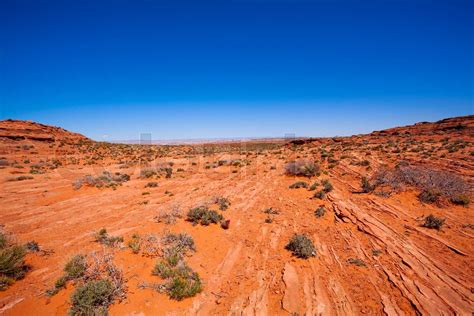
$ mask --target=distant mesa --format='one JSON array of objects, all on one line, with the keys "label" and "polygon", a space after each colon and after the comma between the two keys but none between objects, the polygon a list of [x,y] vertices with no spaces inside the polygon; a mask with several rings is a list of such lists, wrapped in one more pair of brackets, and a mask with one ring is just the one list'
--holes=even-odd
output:
[{"label": "distant mesa", "polygon": [[[35,141],[49,143],[60,141],[65,141],[72,143],[92,142],[92,140],[78,133],[71,132],[59,127],[52,126],[39,123],[28,120],[19,120],[7,119],[0,122],[0,142],[17,141]],[[389,128],[384,130],[371,132],[369,135],[375,137],[405,135],[426,135],[441,134],[445,132],[457,132],[470,134],[474,134],[474,115],[470,115],[460,117],[448,118],[435,122],[421,122],[408,126]],[[211,143],[227,143],[259,141],[268,142],[285,142],[296,145],[321,141],[321,139],[331,139],[335,142],[341,141],[340,137],[319,138],[309,137],[287,138],[229,138],[195,139],[165,140],[146,141],[146,144],[161,145],[178,145],[183,144],[187,145]],[[141,144],[140,140],[123,140],[119,141],[110,141],[114,143],[135,144]]]}]

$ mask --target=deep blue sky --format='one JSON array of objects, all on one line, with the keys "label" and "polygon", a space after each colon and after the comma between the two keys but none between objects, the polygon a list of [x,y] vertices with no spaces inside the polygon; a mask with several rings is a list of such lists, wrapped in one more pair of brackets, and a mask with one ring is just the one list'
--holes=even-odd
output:
[{"label": "deep blue sky", "polygon": [[151,132],[154,139],[262,136],[281,136],[287,133],[310,136],[343,135],[417,122],[474,113],[474,0],[419,1],[413,0],[341,1],[274,1],[268,0],[246,1],[185,2],[181,1],[18,1],[0,0],[0,118],[29,119],[79,132],[95,139],[137,139],[140,133]]}]

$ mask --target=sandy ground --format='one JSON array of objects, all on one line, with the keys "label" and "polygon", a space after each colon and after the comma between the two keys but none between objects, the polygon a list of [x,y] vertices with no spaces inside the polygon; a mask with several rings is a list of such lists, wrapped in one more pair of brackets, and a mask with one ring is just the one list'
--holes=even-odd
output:
[{"label": "sandy ground", "polygon": [[[473,224],[473,206],[464,207],[450,204],[442,207],[421,203],[414,188],[385,197],[360,192],[360,176],[373,173],[380,165],[397,163],[397,155],[380,152],[357,146],[350,151],[351,159],[339,159],[334,167],[323,166],[328,173],[309,179],[285,175],[284,168],[286,161],[301,158],[319,160],[319,142],[294,147],[279,144],[279,149],[241,153],[225,152],[209,154],[168,153],[147,163],[153,165],[172,161],[174,173],[170,179],[160,177],[157,188],[144,188],[151,179],[140,179],[140,165],[121,169],[119,160],[108,156],[94,165],[64,164],[43,174],[35,174],[31,180],[7,181],[12,177],[28,173],[28,169],[7,166],[0,170],[0,224],[20,242],[35,240],[48,254],[27,254],[27,263],[32,267],[25,277],[0,294],[0,315],[65,315],[70,306],[71,284],[51,298],[43,295],[60,275],[67,260],[75,254],[100,250],[103,246],[94,241],[93,233],[105,227],[111,235],[123,235],[125,242],[123,248],[106,248],[114,254],[114,261],[125,273],[128,289],[126,299],[111,306],[110,315],[294,315],[372,315],[451,314],[470,315],[474,310],[474,231],[467,224]],[[152,276],[151,271],[157,259],[134,254],[125,244],[133,234],[153,233],[161,235],[168,231],[189,233],[195,239],[197,251],[187,259],[190,266],[199,273],[204,283],[203,292],[194,297],[177,302],[151,289],[138,288],[142,282],[159,282],[158,277]],[[213,199],[217,196],[227,197],[232,203],[228,210],[220,212],[231,222],[227,231],[217,225],[195,226],[181,218],[172,226],[156,222],[155,217],[162,210],[179,207],[185,214],[190,207],[206,204],[217,211]],[[424,159],[416,152],[404,154],[405,161],[419,162],[461,174],[472,187],[474,164],[472,154],[473,135],[463,135],[469,146],[445,158]],[[98,174],[104,169],[130,174],[132,179],[115,189],[86,187],[75,190],[71,184],[85,174]],[[14,141],[10,140],[2,145],[2,155],[9,160],[21,161],[26,157],[35,160],[64,156],[57,148],[48,153],[49,146],[33,142],[38,153],[13,148]],[[295,258],[284,248],[294,233],[305,233],[314,241],[318,256],[306,260]],[[299,180],[311,182],[329,178],[335,189],[322,200],[312,198],[314,192],[303,189],[288,189],[290,185]],[[420,227],[420,218],[432,214],[446,219],[445,226],[439,231]],[[226,159],[247,159],[251,164],[242,167],[224,166],[206,168],[206,164]],[[279,210],[272,223],[266,223],[263,211],[270,207]],[[313,212],[321,205],[326,206],[327,213],[318,219]],[[351,161],[364,159],[370,161],[370,167],[354,165]],[[365,267],[348,263],[349,258],[362,259]],[[71,152],[71,156],[82,158],[85,153]],[[339,146],[337,142],[331,142],[328,149]],[[337,158],[345,152],[335,149]]]}]

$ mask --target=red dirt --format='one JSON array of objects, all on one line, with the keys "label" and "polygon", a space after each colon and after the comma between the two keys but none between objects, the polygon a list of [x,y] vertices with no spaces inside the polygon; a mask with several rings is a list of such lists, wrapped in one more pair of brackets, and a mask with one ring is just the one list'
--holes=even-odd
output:
[{"label": "red dirt", "polygon": [[[0,121],[0,158],[9,163],[0,169],[0,224],[20,242],[37,241],[42,248],[52,252],[45,255],[29,253],[26,259],[31,268],[25,277],[0,294],[0,315],[65,315],[69,309],[73,283],[50,299],[43,294],[61,274],[65,263],[73,255],[102,249],[91,235],[105,226],[111,235],[122,235],[127,243],[133,234],[162,233],[167,230],[188,233],[195,239],[197,252],[185,260],[203,279],[203,293],[177,302],[152,289],[142,289],[137,286],[144,281],[159,282],[159,278],[150,274],[157,259],[144,257],[125,247],[110,249],[115,255],[115,262],[126,274],[128,290],[126,299],[110,306],[110,315],[205,315],[209,314],[282,315],[296,313],[300,315],[367,314],[455,314],[470,315],[474,310],[474,227],[472,202],[467,208],[449,203],[441,207],[420,202],[417,198],[419,190],[411,187],[386,197],[371,193],[360,193],[360,177],[371,175],[383,166],[392,167],[402,161],[459,174],[469,185],[471,201],[474,178],[474,115],[343,138],[304,139],[297,145],[283,142],[245,143],[242,150],[236,145],[218,144],[175,146],[149,146],[97,143],[59,128],[24,121]],[[231,222],[227,231],[216,225],[194,226],[182,218],[173,226],[155,222],[159,211],[177,205],[185,212],[191,207],[207,202],[217,211],[212,201],[215,196],[225,196],[232,202],[228,210],[220,212]],[[130,174],[131,180],[114,189],[85,187],[75,190],[71,184],[85,174],[98,174],[105,170]],[[310,180],[284,175],[285,162],[300,158],[318,160],[327,173]],[[316,246],[318,256],[305,260],[294,257],[284,247],[295,232],[308,234]],[[296,181],[311,182],[328,178],[335,187],[324,200],[311,199],[315,191],[287,188]],[[140,166],[154,165],[173,161],[172,178],[140,179]],[[428,213],[447,219],[441,231],[422,228],[420,219]],[[247,160],[251,164],[240,166],[206,166],[225,159]],[[272,223],[264,223],[267,215],[261,211],[270,207],[279,210]],[[326,205],[326,214],[318,219],[313,212],[320,205]],[[361,259],[366,266],[349,265],[348,258]],[[335,162],[322,161],[321,149],[331,155]],[[8,181],[20,175],[31,175],[33,179],[21,181]],[[30,174],[31,165],[38,165],[44,173]],[[158,181],[158,188],[144,188],[149,181]],[[357,165],[366,159],[371,166]]]}]

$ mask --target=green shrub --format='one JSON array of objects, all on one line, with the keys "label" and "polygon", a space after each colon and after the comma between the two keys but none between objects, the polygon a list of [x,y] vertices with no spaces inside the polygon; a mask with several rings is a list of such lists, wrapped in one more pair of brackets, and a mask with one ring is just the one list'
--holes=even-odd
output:
[{"label": "green shrub", "polygon": [[347,259],[347,261],[350,265],[351,264],[361,267],[366,267],[366,265],[364,261],[360,259],[356,258],[351,258]]},{"label": "green shrub", "polygon": [[306,182],[302,181],[297,181],[299,182],[296,182],[289,186],[290,189],[307,188],[308,188],[308,184]]},{"label": "green shrub", "polygon": [[469,184],[464,181],[463,178],[455,174],[440,170],[432,169],[422,166],[410,166],[405,162],[398,165],[393,169],[388,169],[384,168],[379,170],[373,177],[373,182],[374,186],[389,186],[395,190],[402,190],[407,186],[417,187],[422,191],[431,191],[441,195],[441,197],[450,200],[457,196],[461,195],[468,194],[469,190]]},{"label": "green shrub", "polygon": [[272,223],[273,221],[274,220],[270,217],[266,217],[268,218],[265,218],[265,223]]},{"label": "green shrub", "polygon": [[79,190],[83,185],[90,186],[100,188],[104,187],[109,188],[115,188],[125,182],[130,180],[130,175],[124,174],[118,172],[112,173],[108,171],[104,171],[101,175],[94,177],[91,175],[87,175],[74,181],[73,184],[74,189]]},{"label": "green shrub", "polygon": [[217,197],[215,203],[218,204],[220,210],[223,211],[227,210],[230,205],[231,204],[229,199],[224,197]]},{"label": "green shrub", "polygon": [[31,176],[26,176],[22,175],[24,176],[19,176],[15,178],[10,179],[9,181],[21,181],[33,179],[33,177]]},{"label": "green shrub", "polygon": [[305,235],[299,234],[295,234],[291,239],[289,243],[286,245],[286,249],[292,252],[295,257],[306,259],[310,257],[316,256],[316,250],[314,245],[312,241]]},{"label": "green shrub", "polygon": [[151,168],[145,168],[140,171],[140,178],[150,178],[156,175],[157,174],[156,170],[155,170]]},{"label": "green shrub", "polygon": [[113,284],[108,280],[92,280],[78,287],[71,296],[71,308],[68,315],[80,316],[78,315],[107,315],[108,306],[113,302]]},{"label": "green shrub", "polygon": [[371,163],[367,160],[363,160],[361,161],[351,163],[354,165],[361,166],[369,166],[370,164]]},{"label": "green shrub", "polygon": [[317,192],[313,195],[314,198],[323,199],[324,199],[326,195],[324,191],[325,190],[321,190]]},{"label": "green shrub", "polygon": [[38,242],[34,241],[28,241],[25,245],[25,247],[28,251],[33,252],[38,252],[40,251],[40,247],[38,243]]},{"label": "green shrub", "polygon": [[7,245],[7,238],[5,234],[0,231],[0,249],[2,249],[6,247]]},{"label": "green shrub", "polygon": [[430,215],[426,217],[424,222],[422,226],[427,228],[439,230],[443,225],[445,220],[430,214]]},{"label": "green shrub", "polygon": [[321,189],[325,192],[323,193],[328,193],[332,191],[333,190],[333,186],[331,182],[327,179],[325,179],[321,181],[322,186],[323,184],[323,189]]},{"label": "green shrub", "polygon": [[425,189],[427,190],[423,190],[418,196],[418,198],[421,202],[430,204],[438,202],[441,196],[441,193],[435,190],[431,189]]},{"label": "green shrub", "polygon": [[187,220],[193,222],[194,225],[200,224],[206,226],[212,223],[218,223],[224,219],[222,215],[213,210],[209,210],[208,208],[204,206],[200,206],[189,210],[189,211],[187,215]]},{"label": "green shrub", "polygon": [[173,169],[169,167],[165,167],[167,168],[160,168],[160,172],[164,172],[165,174],[165,178],[171,178],[173,171]]},{"label": "green shrub", "polygon": [[22,246],[16,245],[11,246],[7,247],[6,246],[2,249],[0,249],[0,290],[4,290],[10,286],[16,280],[22,279],[24,276],[28,267],[25,265],[24,258],[26,253],[26,249]]},{"label": "green shrub", "polygon": [[373,249],[375,250],[372,250],[372,253],[374,256],[378,256],[382,254],[382,250],[377,249]]},{"label": "green shrub", "polygon": [[165,253],[165,258],[157,263],[152,271],[153,275],[159,276],[163,279],[167,280],[164,285],[164,288],[169,297],[178,301],[193,296],[202,291],[202,286],[199,275],[190,268],[182,259],[179,254],[172,250]]},{"label": "green shrub", "polygon": [[319,217],[317,218],[324,216],[324,215],[326,211],[325,207],[323,206],[321,206],[317,208],[314,213],[316,217]]},{"label": "green shrub", "polygon": [[271,207],[266,209],[263,212],[266,214],[274,215],[278,215],[279,213],[279,211]]},{"label": "green shrub", "polygon": [[164,260],[157,262],[152,271],[152,275],[159,276],[164,279],[166,279],[174,276],[175,272],[174,266],[170,264],[167,260]]},{"label": "green shrub", "polygon": [[24,258],[26,253],[25,247],[18,245],[14,245],[0,250],[0,275],[4,275],[18,279],[24,276],[25,268]]},{"label": "green shrub", "polygon": [[0,291],[4,291],[5,290],[15,282],[16,281],[12,278],[5,276],[4,276],[0,274]]},{"label": "green shrub", "polygon": [[140,252],[141,244],[141,239],[139,235],[138,234],[134,234],[132,237],[132,238],[128,243],[128,247],[131,248],[134,253],[137,254]]},{"label": "green shrub", "polygon": [[470,203],[470,197],[465,194],[462,194],[455,196],[450,199],[451,202],[457,205],[459,205],[468,206]]},{"label": "green shrub", "polygon": [[163,245],[164,243],[168,248],[164,250],[166,255],[166,250],[170,249],[178,251],[180,254],[184,255],[190,252],[196,251],[195,243],[193,237],[185,233],[169,233],[162,238]]},{"label": "green shrub", "polygon": [[320,171],[320,166],[311,161],[301,160],[297,160],[299,161],[293,161],[286,164],[285,168],[286,174],[290,175],[301,176],[311,177],[317,175],[319,175]]},{"label": "green shrub", "polygon": [[63,277],[58,278],[55,283],[55,288],[60,289],[60,288],[64,288],[66,284],[67,280],[67,277],[65,276],[61,276]]},{"label": "green shrub", "polygon": [[180,208],[176,207],[172,207],[171,209],[167,210],[159,210],[159,212],[157,216],[155,216],[155,220],[160,223],[162,222],[168,225],[175,224],[178,218],[182,218],[182,211]]},{"label": "green shrub", "polygon": [[95,234],[95,238],[96,242],[98,242],[107,246],[113,247],[123,242],[123,237],[119,236],[109,236],[106,229],[103,227],[100,231]]},{"label": "green shrub", "polygon": [[367,177],[363,176],[361,180],[361,184],[362,192],[367,193],[372,192],[375,188],[370,182]]},{"label": "green shrub", "polygon": [[310,191],[312,191],[316,190],[317,186],[318,187],[319,184],[316,180],[308,189]]},{"label": "green shrub", "polygon": [[65,276],[61,276],[61,277],[57,279],[53,288],[46,291],[46,295],[51,297],[52,296],[56,295],[60,290],[66,287],[66,285],[68,278]]},{"label": "green shrub", "polygon": [[171,281],[167,286],[167,292],[170,298],[179,301],[183,300],[185,298],[192,297],[201,292],[202,290],[202,286],[200,278],[198,274],[195,272],[191,278],[174,277]]},{"label": "green shrub", "polygon": [[158,187],[158,183],[156,182],[148,182],[145,186],[145,188],[153,188]]},{"label": "green shrub", "polygon": [[87,263],[86,258],[84,255],[80,254],[76,255],[69,260],[66,264],[64,268],[65,276],[69,279],[77,279],[83,276],[87,268]]}]

